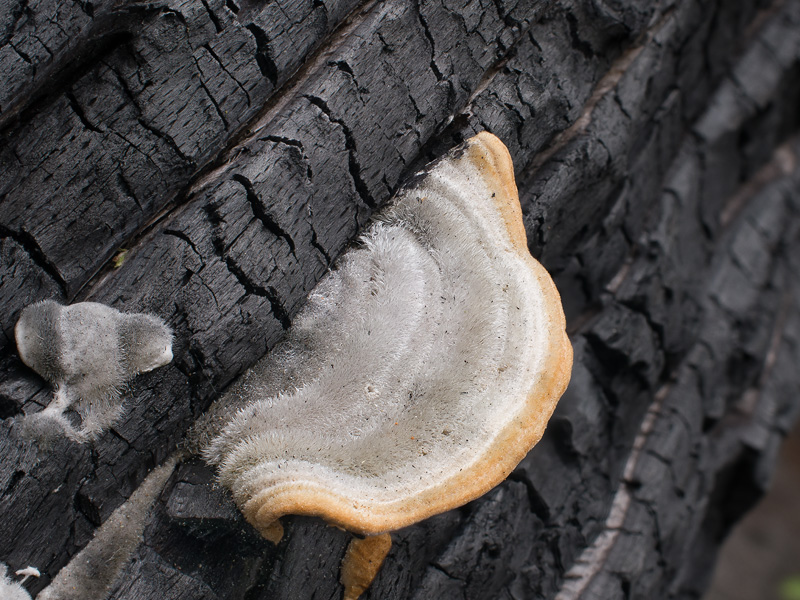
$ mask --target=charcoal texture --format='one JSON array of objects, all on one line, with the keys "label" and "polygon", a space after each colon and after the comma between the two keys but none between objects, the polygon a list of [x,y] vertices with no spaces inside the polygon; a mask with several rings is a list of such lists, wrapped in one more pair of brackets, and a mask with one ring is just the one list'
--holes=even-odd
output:
[{"label": "charcoal texture", "polygon": [[[37,594],[154,468],[179,447],[189,427],[235,378],[277,344],[314,285],[401,184],[427,162],[482,129],[501,137],[513,156],[530,250],[552,274],[562,295],[575,355],[572,381],[545,435],[507,481],[477,501],[393,534],[394,544],[366,599],[699,598],[708,582],[718,547],[728,530],[767,488],[780,441],[800,408],[800,0],[462,0],[274,0],[159,0],[137,3],[4,0],[0,5],[0,542],[0,560],[16,570],[33,564],[43,575],[24,584]],[[193,457],[180,464],[156,502],[142,542],[109,594],[118,600],[340,598],[339,565],[351,536],[314,518],[287,517],[283,541],[274,547],[247,525],[208,467]],[[163,317],[175,331],[174,363],[134,380],[123,419],[91,446],[60,440],[46,450],[20,434],[20,417],[46,407],[52,390],[17,357],[12,328],[25,305],[48,298],[64,303],[88,300]]]}]

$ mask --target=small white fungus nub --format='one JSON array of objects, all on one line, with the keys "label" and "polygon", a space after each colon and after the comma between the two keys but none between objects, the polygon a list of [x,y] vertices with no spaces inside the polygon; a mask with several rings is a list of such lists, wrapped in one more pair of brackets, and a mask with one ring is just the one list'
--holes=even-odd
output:
[{"label": "small white fungus nub", "polygon": [[[55,387],[54,398],[46,409],[26,418],[26,429],[39,436],[61,433],[74,440],[82,442],[96,438],[116,421],[122,412],[122,395],[128,381],[138,374],[168,364],[172,359],[172,332],[162,319],[148,314],[127,314],[100,303],[84,302],[65,307],[50,299],[25,307],[15,327],[15,336],[19,354],[23,362]],[[72,409],[80,418],[80,425],[76,427],[64,413]]]},{"label": "small white fungus nub", "polygon": [[270,538],[276,519],[285,514],[314,514],[352,531],[370,534],[390,531],[472,500],[503,480],[538,440],[569,379],[572,355],[558,294],[548,274],[528,253],[509,151],[496,137],[483,132],[432,165],[399,193],[363,236],[360,247],[349,251],[318,285],[294,323],[285,342],[243,376],[211,409],[193,435],[205,458],[218,467],[221,481],[229,487],[248,520]]},{"label": "small white fungus nub", "polygon": [[16,571],[15,574],[22,577],[22,582],[26,581],[28,578],[33,577],[39,578],[41,575],[40,571],[37,568],[30,566]]}]

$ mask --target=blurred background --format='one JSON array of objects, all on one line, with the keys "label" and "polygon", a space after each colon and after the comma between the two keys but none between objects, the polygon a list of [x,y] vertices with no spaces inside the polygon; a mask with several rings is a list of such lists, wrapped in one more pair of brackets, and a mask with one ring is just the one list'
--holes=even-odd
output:
[{"label": "blurred background", "polygon": [[704,600],[800,600],[800,425],[796,425],[782,447],[770,492],[735,527],[723,546],[715,571],[713,581]]}]

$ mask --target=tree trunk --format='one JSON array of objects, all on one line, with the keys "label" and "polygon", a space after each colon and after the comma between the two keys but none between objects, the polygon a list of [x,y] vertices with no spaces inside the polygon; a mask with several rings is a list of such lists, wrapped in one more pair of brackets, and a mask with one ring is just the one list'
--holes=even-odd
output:
[{"label": "tree trunk", "polygon": [[[180,443],[188,428],[229,383],[276,344],[316,282],[408,175],[450,147],[484,128],[500,136],[512,153],[531,251],[553,275],[562,295],[575,354],[572,381],[543,439],[504,484],[466,506],[394,533],[394,546],[366,598],[587,598],[699,598],[707,584],[720,540],[768,484],[778,445],[800,408],[800,0],[655,1],[579,0],[522,1],[374,0],[165,0],[137,3],[6,0],[0,10],[0,303],[3,335],[0,339],[0,560],[16,570],[33,564],[44,576],[25,584],[35,594],[91,539],[94,531]],[[351,536],[312,518],[286,517],[284,538],[276,547],[257,536],[199,458],[180,463],[155,505],[141,544],[112,587],[111,599],[340,598],[339,564]],[[19,417],[46,407],[52,390],[17,358],[12,329],[22,307],[48,297],[67,303],[88,300],[161,315],[176,330],[173,364],[135,379],[123,420],[93,445],[63,440],[47,450],[20,435]]]}]

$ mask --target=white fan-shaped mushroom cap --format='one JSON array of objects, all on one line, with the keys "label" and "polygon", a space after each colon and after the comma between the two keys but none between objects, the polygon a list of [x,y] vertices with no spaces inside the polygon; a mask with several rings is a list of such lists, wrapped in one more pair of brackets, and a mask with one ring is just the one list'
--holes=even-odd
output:
[{"label": "white fan-shaped mushroom cap", "polygon": [[570,377],[572,354],[558,292],[546,271],[528,252],[510,155],[497,137],[482,132],[431,166],[400,191],[363,237],[361,246],[344,254],[337,269],[320,282],[294,323],[287,340],[240,379],[209,413],[196,434],[206,459],[219,467],[220,480],[230,488],[248,520],[269,537],[276,519],[285,514],[316,515],[352,531],[370,534],[394,530],[473,500],[503,480],[538,441]]}]

